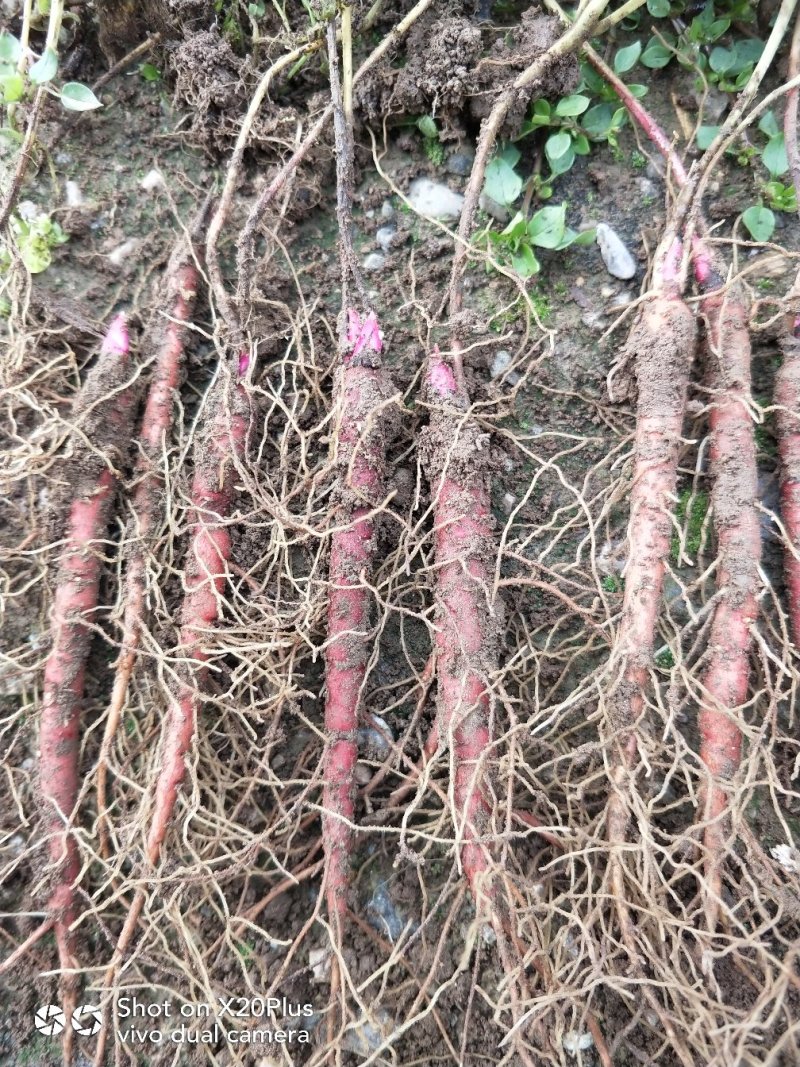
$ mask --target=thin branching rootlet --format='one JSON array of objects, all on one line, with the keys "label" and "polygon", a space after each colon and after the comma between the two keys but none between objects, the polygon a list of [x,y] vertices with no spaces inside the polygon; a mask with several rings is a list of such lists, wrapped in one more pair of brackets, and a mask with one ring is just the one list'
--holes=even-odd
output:
[{"label": "thin branching rootlet", "polygon": [[64,4],[5,3],[0,40],[4,184],[0,204],[0,313],[3,319],[0,586],[1,869],[0,1054],[21,1065],[400,1065],[779,1067],[800,1062],[800,742],[800,288],[798,278],[800,23],[796,0],[756,6],[732,0],[524,5],[240,3]]}]

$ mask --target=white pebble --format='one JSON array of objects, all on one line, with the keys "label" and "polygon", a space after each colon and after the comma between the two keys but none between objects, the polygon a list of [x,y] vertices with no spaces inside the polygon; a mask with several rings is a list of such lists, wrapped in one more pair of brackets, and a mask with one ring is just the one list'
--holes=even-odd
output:
[{"label": "white pebble", "polygon": [[510,219],[510,213],[507,208],[484,193],[481,193],[479,199],[479,208],[497,221],[504,223]]},{"label": "white pebble", "polygon": [[381,253],[376,252],[368,254],[362,264],[364,270],[368,272],[373,272],[382,270],[386,262],[386,257]]},{"label": "white pebble", "polygon": [[443,184],[435,182],[427,178],[418,178],[411,185],[408,195],[409,202],[414,210],[423,215],[442,220],[454,220],[459,218],[464,204],[464,197],[459,193],[453,191]]},{"label": "white pebble", "polygon": [[625,280],[634,277],[637,267],[633,256],[613,229],[605,223],[599,223],[596,228],[596,239],[606,268],[612,276]]},{"label": "white pebble", "polygon": [[390,226],[386,226],[378,229],[375,235],[375,241],[384,254],[390,251],[392,240],[396,231],[394,227]]},{"label": "white pebble", "polygon": [[35,204],[29,200],[20,201],[16,210],[17,215],[24,221],[32,221],[37,218],[40,214],[39,210]]},{"label": "white pebble", "polygon": [[573,1057],[577,1056],[578,1052],[587,1050],[592,1047],[594,1043],[591,1034],[573,1030],[566,1033],[562,1039],[562,1044],[566,1052]]},{"label": "white pebble", "polygon": [[502,507],[505,514],[510,515],[513,511],[517,503],[517,499],[514,494],[507,492],[504,495],[502,502]]},{"label": "white pebble", "polygon": [[81,207],[84,203],[84,198],[81,190],[78,184],[74,181],[68,180],[65,184],[66,202],[69,207]]},{"label": "white pebble", "polygon": [[330,955],[328,951],[324,949],[311,949],[309,952],[309,965],[312,971],[313,980],[318,983],[326,983],[330,977],[331,964]]},{"label": "white pebble", "polygon": [[372,772],[369,766],[365,762],[358,761],[355,768],[354,775],[356,781],[358,785],[365,786],[372,780]]},{"label": "white pebble", "polygon": [[390,200],[387,199],[383,202],[380,213],[382,218],[387,220],[393,218],[395,214],[395,210]]},{"label": "white pebble", "polygon": [[781,844],[771,848],[770,852],[772,856],[781,866],[786,871],[792,873],[798,873],[799,869],[795,851],[788,844]]},{"label": "white pebble", "polygon": [[138,239],[132,238],[120,245],[106,256],[114,266],[119,266],[136,251],[140,243]]},{"label": "white pebble", "polygon": [[381,761],[387,758],[391,752],[391,743],[394,739],[393,731],[386,721],[379,715],[373,713],[368,716],[369,724],[365,724],[359,727],[357,733],[357,743],[360,754],[370,759]]},{"label": "white pebble", "polygon": [[505,374],[505,382],[514,387],[519,382],[521,377],[519,373],[515,371],[511,371],[506,373],[513,360],[511,353],[505,350],[500,350],[495,355],[490,366],[490,374],[493,379]]},{"label": "white pebble", "polygon": [[490,368],[490,373],[492,378],[499,377],[511,365],[513,358],[511,353],[506,350],[498,350],[494,356]]},{"label": "white pebble", "polygon": [[9,840],[8,845],[9,850],[16,856],[20,856],[24,852],[26,844],[25,839],[22,835],[15,835]]},{"label": "white pebble", "polygon": [[140,188],[147,192],[151,192],[158,188],[163,187],[165,184],[163,176],[159,170],[152,168],[140,182]]}]

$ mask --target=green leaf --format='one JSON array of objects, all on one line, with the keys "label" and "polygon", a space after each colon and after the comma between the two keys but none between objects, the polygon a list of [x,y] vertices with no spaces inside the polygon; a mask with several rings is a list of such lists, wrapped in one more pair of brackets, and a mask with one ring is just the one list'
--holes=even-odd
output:
[{"label": "green leaf", "polygon": [[46,241],[38,240],[34,238],[20,243],[19,250],[21,260],[28,271],[32,274],[42,273],[52,262],[52,254]]},{"label": "green leaf", "polygon": [[783,133],[779,133],[775,136],[771,137],[761,155],[762,162],[774,179],[789,171],[789,165]]},{"label": "green leaf", "polygon": [[572,136],[572,147],[576,155],[588,155],[590,152],[590,145],[587,137],[583,133],[579,133]]},{"label": "green leaf", "polygon": [[29,68],[28,75],[32,83],[39,85],[48,83],[55,77],[58,67],[58,58],[56,52],[52,49],[48,48],[36,62]]},{"label": "green leaf", "polygon": [[769,209],[759,205],[753,205],[742,214],[742,221],[754,240],[760,242],[769,241],[775,229],[775,217],[773,212]]},{"label": "green leaf", "polygon": [[502,159],[512,167],[515,167],[521,158],[521,152],[515,145],[509,144],[502,149],[498,155]]},{"label": "green leaf", "polygon": [[765,48],[765,42],[754,38],[743,38],[738,40],[735,46],[736,58],[735,70],[737,73],[758,62]]},{"label": "green leaf", "polygon": [[577,94],[560,99],[556,105],[555,110],[555,114],[562,117],[571,117],[579,115],[586,111],[591,102],[589,97]]},{"label": "green leaf", "polygon": [[764,113],[758,123],[758,129],[770,138],[778,136],[781,132],[774,114],[771,110]]},{"label": "green leaf", "polygon": [[263,18],[266,12],[266,8],[263,2],[248,3],[248,13],[252,19],[257,20]]},{"label": "green leaf", "polygon": [[562,130],[550,136],[547,140],[545,146],[545,151],[548,159],[551,163],[565,154],[569,149],[571,145],[571,139],[569,133]]},{"label": "green leaf", "polygon": [[151,63],[143,63],[139,69],[139,73],[145,82],[155,82],[161,79],[161,72]]},{"label": "green leaf", "polygon": [[648,86],[635,83],[628,85],[628,90],[636,99],[640,99],[647,95],[649,88]]},{"label": "green leaf", "polygon": [[588,246],[596,244],[596,230],[594,227],[587,230],[579,232],[572,242],[572,243],[578,246]]},{"label": "green leaf", "polygon": [[673,52],[654,37],[651,40],[640,58],[643,65],[652,69],[660,69],[668,65],[673,56]]},{"label": "green leaf", "polygon": [[647,7],[649,14],[656,18],[669,17],[671,7],[670,0],[647,0]]},{"label": "green leaf", "polygon": [[523,186],[523,181],[504,157],[500,156],[493,159],[486,168],[484,187],[485,194],[497,203],[503,206],[507,206],[513,203],[521,193]]},{"label": "green leaf", "polygon": [[717,46],[712,51],[709,58],[709,63],[712,70],[718,74],[723,74],[733,70],[736,62],[736,53],[734,49]]},{"label": "green leaf", "polygon": [[509,242],[513,242],[517,241],[527,234],[527,222],[524,215],[518,211],[511,220],[501,232],[501,236]]},{"label": "green leaf", "polygon": [[542,99],[538,99],[534,102],[533,109],[533,117],[549,122],[551,112],[551,108],[548,101]]},{"label": "green leaf", "polygon": [[549,249],[554,249],[558,247],[563,239],[565,231],[566,204],[562,204],[558,206],[546,206],[535,213],[528,224],[528,233],[533,245]]},{"label": "green leaf", "polygon": [[[730,18],[725,17],[715,20],[709,25],[706,31],[705,38],[706,42],[711,43],[718,39],[729,29],[731,22]],[[709,5],[709,9],[713,9],[713,5]]]},{"label": "green leaf", "polygon": [[24,79],[18,72],[0,76],[0,88],[2,91],[3,102],[7,104],[15,102],[20,100],[24,93]]},{"label": "green leaf", "polygon": [[0,34],[0,63],[7,63],[16,65],[21,57],[22,51],[19,39],[4,31]]},{"label": "green leaf", "polygon": [[103,106],[89,87],[77,82],[67,82],[62,88],[60,96],[63,106],[69,110],[80,112],[96,109]]},{"label": "green leaf", "polygon": [[421,134],[427,139],[438,139],[438,130],[434,120],[429,114],[418,118],[416,125]]},{"label": "green leaf", "polygon": [[514,269],[521,278],[526,279],[539,272],[540,268],[540,264],[535,255],[530,245],[524,243],[517,254],[512,255],[511,262]]},{"label": "green leaf", "polygon": [[575,153],[571,143],[566,153],[555,159],[550,161],[551,173],[552,178],[569,171],[574,163],[575,159]]},{"label": "green leaf", "polygon": [[582,120],[581,125],[587,135],[592,139],[601,140],[605,139],[611,126],[614,110],[610,104],[604,103],[596,105],[587,111]]},{"label": "green leaf", "polygon": [[630,45],[619,49],[615,56],[613,66],[616,73],[621,74],[626,72],[634,67],[638,61],[642,51],[642,43],[637,40]]},{"label": "green leaf", "polygon": [[706,126],[702,125],[697,129],[696,140],[697,146],[700,150],[704,151],[708,149],[714,140],[721,127],[717,125],[712,125]]}]

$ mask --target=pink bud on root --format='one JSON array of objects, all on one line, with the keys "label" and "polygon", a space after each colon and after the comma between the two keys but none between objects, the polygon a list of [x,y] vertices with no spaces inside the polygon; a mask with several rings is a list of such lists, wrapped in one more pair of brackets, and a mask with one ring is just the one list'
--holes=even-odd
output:
[{"label": "pink bud on root", "polygon": [[101,348],[101,355],[127,356],[130,350],[130,339],[125,315],[121,312],[111,322],[104,337]]},{"label": "pink bud on root", "polygon": [[369,312],[363,320],[357,310],[350,308],[347,313],[348,317],[347,341],[351,348],[349,359],[352,360],[365,350],[370,350],[379,354],[382,350],[382,335],[377,318],[374,312]]},{"label": "pink bud on root", "polygon": [[241,380],[246,374],[250,365],[250,355],[248,351],[242,350],[239,355],[238,360],[238,376]]},{"label": "pink bud on root", "polygon": [[712,273],[712,264],[710,255],[704,243],[700,239],[695,237],[693,240],[693,267],[695,278],[698,284],[702,286],[706,285],[710,282]]},{"label": "pink bud on root", "polygon": [[427,380],[429,387],[434,394],[441,399],[446,399],[456,394],[458,387],[452,370],[441,356],[438,346],[435,346],[430,358],[427,376]]}]

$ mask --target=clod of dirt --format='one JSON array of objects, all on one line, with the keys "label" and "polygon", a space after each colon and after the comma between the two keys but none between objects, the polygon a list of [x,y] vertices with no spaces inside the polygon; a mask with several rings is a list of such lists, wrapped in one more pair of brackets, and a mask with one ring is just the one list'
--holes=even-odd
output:
[{"label": "clod of dirt", "polygon": [[399,74],[396,84],[394,97],[401,110],[412,112],[424,103],[434,115],[441,111],[459,111],[467,96],[474,92],[474,70],[482,50],[481,32],[475,24],[464,18],[438,19],[432,26],[420,25],[409,37],[408,51],[409,61]]},{"label": "clod of dirt", "polygon": [[[471,110],[474,118],[483,119],[489,114],[497,96],[513,82],[515,78],[553,45],[560,35],[561,29],[557,19],[542,16],[536,8],[530,8],[522,14],[519,24],[512,32],[510,39],[501,37],[496,40],[489,55],[482,59],[476,71],[475,91],[471,98]],[[501,138],[515,135],[525,117],[531,99],[541,97],[552,99],[568,94],[576,87],[579,77],[579,65],[573,54],[555,59],[548,65],[542,77],[517,94],[500,133]]]},{"label": "clod of dirt", "polygon": [[[525,11],[509,38],[496,40],[486,55],[480,28],[467,19],[456,17],[422,19],[409,34],[406,66],[398,70],[391,67],[387,61],[374,70],[356,89],[357,111],[369,122],[379,122],[392,113],[444,115],[447,136],[453,137],[452,124],[468,104],[474,118],[482,119],[489,113],[498,95],[510,85],[518,75],[555,42],[561,32],[557,20],[541,16],[536,9]],[[572,90],[578,81],[578,64],[574,57],[566,56],[553,61],[540,81],[519,92],[500,135],[505,136],[516,131],[524,118],[532,96],[558,97]]]},{"label": "clod of dirt", "polygon": [[165,40],[181,38],[187,31],[213,22],[214,15],[211,3],[206,0],[101,0],[97,0],[94,6],[99,20],[99,45],[110,65],[116,62],[150,34],[160,32]]},{"label": "clod of dirt", "polygon": [[[205,142],[218,141],[226,126],[225,115],[230,112],[234,116],[240,116],[241,72],[242,62],[233,52],[230,45],[215,28],[194,34],[185,40],[172,54],[170,64],[176,75],[175,96],[189,106],[193,114],[192,132]],[[223,138],[223,147],[228,138]]]}]

